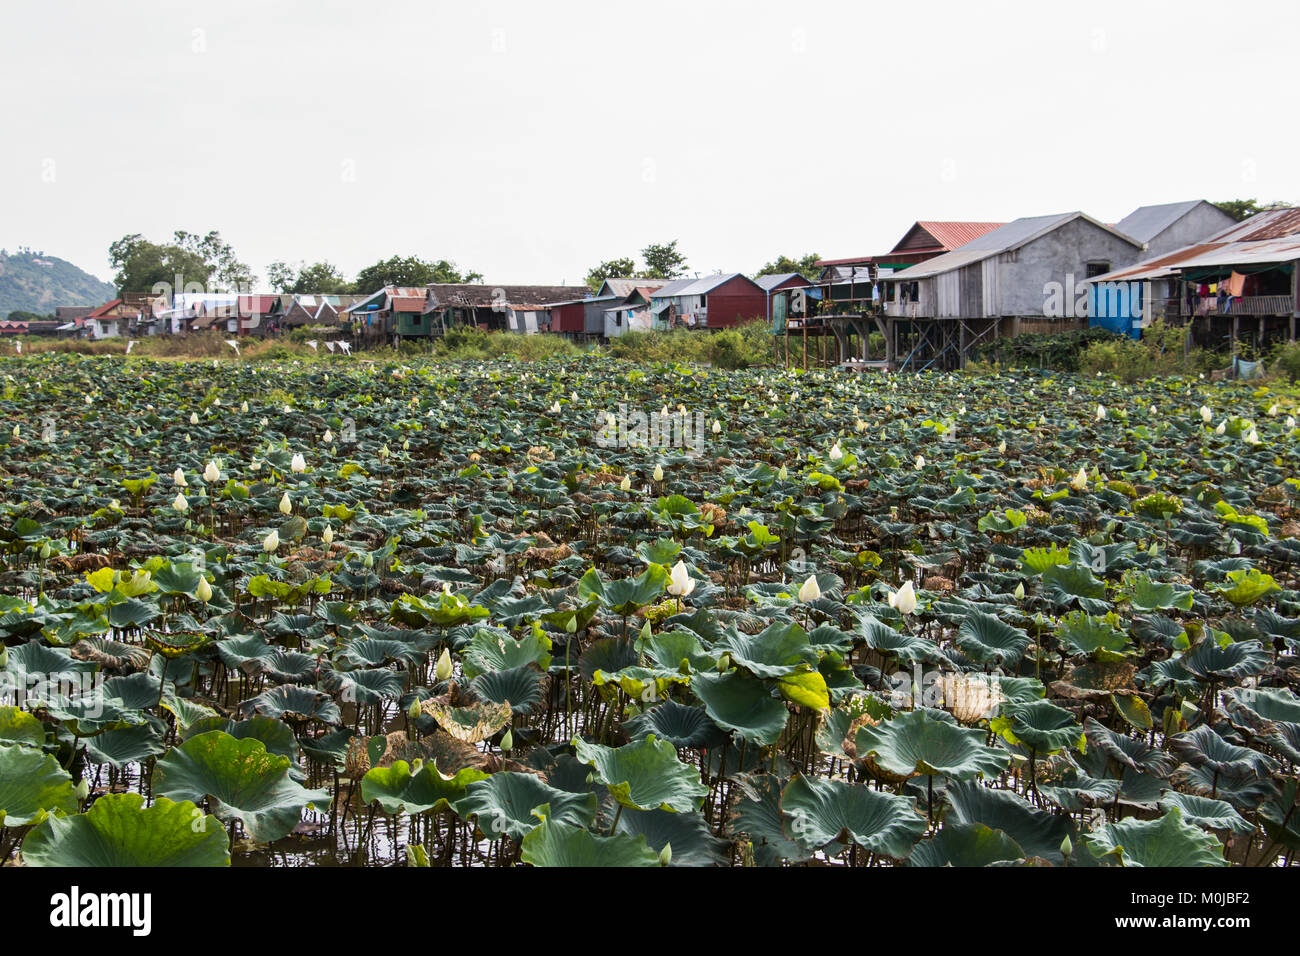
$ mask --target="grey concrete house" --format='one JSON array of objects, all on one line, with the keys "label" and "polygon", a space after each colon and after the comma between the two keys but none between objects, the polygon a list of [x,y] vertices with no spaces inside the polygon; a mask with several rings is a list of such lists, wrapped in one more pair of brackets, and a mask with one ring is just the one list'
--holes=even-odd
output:
[{"label": "grey concrete house", "polygon": [[1150,259],[1199,242],[1234,225],[1235,219],[1205,199],[1145,206],[1137,209],[1114,226],[1118,232],[1144,243],[1146,248],[1138,261]]}]

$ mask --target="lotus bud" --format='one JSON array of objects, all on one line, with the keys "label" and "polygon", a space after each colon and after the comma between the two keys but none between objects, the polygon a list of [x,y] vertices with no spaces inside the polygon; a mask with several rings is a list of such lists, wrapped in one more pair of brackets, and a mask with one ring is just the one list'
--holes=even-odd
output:
[{"label": "lotus bud", "polygon": [[925,468],[926,462],[924,456],[920,455],[917,455],[914,464],[915,470],[919,471]]},{"label": "lotus bud", "polygon": [[1226,432],[1226,419],[1221,421],[1215,429],[1215,435],[1220,436],[1224,435]]},{"label": "lotus bud", "polygon": [[6,645],[0,643],[0,670],[7,668],[8,660],[8,649]]},{"label": "lotus bud", "polygon": [[1292,416],[1288,416],[1285,421],[1285,427],[1289,430],[1296,428],[1296,419]]},{"label": "lotus bud", "polygon": [[1076,390],[1074,386],[1070,386],[1067,391],[1067,395],[1072,397],[1075,393]]},{"label": "lotus bud", "polygon": [[909,615],[915,610],[918,603],[914,588],[911,581],[906,581],[893,597],[892,604],[899,612],[905,616]]},{"label": "lotus bud", "polygon": [[724,672],[730,668],[731,660],[729,653],[724,653],[718,660],[716,664],[716,669],[720,672]]},{"label": "lotus bud", "polygon": [[512,728],[508,728],[501,740],[500,747],[503,753],[510,751],[513,747],[513,735]]},{"label": "lotus bud", "polygon": [[679,560],[673,567],[670,574],[670,582],[667,588],[668,593],[679,598],[686,597],[692,593],[696,585],[695,580],[690,577],[683,561]]},{"label": "lotus bud", "polygon": [[374,563],[374,557],[372,553],[366,553],[362,562],[363,567],[367,570],[373,569]]},{"label": "lotus bud", "polygon": [[410,443],[409,439],[403,441],[402,448],[403,451],[409,451],[410,447]]},{"label": "lotus bud", "polygon": [[448,648],[444,648],[436,663],[435,674],[436,681],[445,681],[451,676],[453,668]]},{"label": "lotus bud", "polygon": [[291,471],[296,474],[304,473],[306,469],[306,465],[304,457],[301,453],[295,453],[291,460]]},{"label": "lotus bud", "polygon": [[1096,409],[1095,416],[1097,421],[1104,421],[1107,417],[1107,411],[1105,407],[1099,404]]},{"label": "lotus bud", "polygon": [[84,802],[88,797],[90,793],[90,787],[88,781],[83,778],[77,784],[74,789],[74,794],[78,802]]},{"label": "lotus bud", "polygon": [[328,546],[332,544],[334,537],[332,526],[326,525],[322,533],[322,542]]},{"label": "lotus bud", "polygon": [[196,412],[191,412],[189,419],[189,423],[192,425],[199,425],[199,418]]},{"label": "lotus bud", "polygon": [[1013,595],[1017,601],[1023,600],[1025,596],[1025,588],[1023,582],[1019,582],[1014,590]]},{"label": "lotus bud", "polygon": [[323,442],[327,444],[332,443],[333,439],[333,434],[331,429],[327,427],[326,432],[322,435]]},{"label": "lotus bud", "polygon": [[245,400],[241,402],[240,409],[241,413],[246,413],[249,411],[249,407],[248,402]]},{"label": "lotus bud", "polygon": [[671,864],[672,856],[672,848],[670,842],[665,844],[665,845],[659,854],[659,862],[660,866],[666,867]]},{"label": "lotus bud", "polygon": [[416,697],[408,707],[407,714],[408,719],[413,722],[417,720],[421,714],[421,701]]},{"label": "lotus bud", "polygon": [[787,480],[788,476],[788,471],[787,466],[783,463],[780,468],[778,472],[777,476],[779,480],[783,481]]},{"label": "lotus bud", "polygon": [[1073,845],[1068,833],[1063,839],[1060,845],[1060,851],[1067,860],[1072,855],[1073,849]]},{"label": "lotus bud", "polygon": [[652,475],[653,480],[657,482],[663,481],[664,477],[664,472],[661,465],[656,465]]},{"label": "lotus bud", "polygon": [[1252,427],[1245,437],[1245,440],[1248,444],[1257,445],[1261,443],[1256,430]]},{"label": "lotus bud", "polygon": [[189,506],[188,502],[183,493],[178,492],[171,506],[177,511],[183,513],[187,511]]},{"label": "lotus bud", "polygon": [[43,541],[40,548],[38,550],[38,555],[41,561],[48,560],[52,553],[52,549],[49,541]]},{"label": "lotus bud", "polygon": [[720,420],[715,419],[712,425],[712,433],[716,435],[721,433],[722,427]]},{"label": "lotus bud", "polygon": [[1208,406],[1204,405],[1200,407],[1199,412],[1202,421],[1207,424],[1211,421],[1213,413]]},{"label": "lotus bud", "polygon": [[1155,405],[1151,405],[1148,410],[1149,414],[1154,418],[1157,414],[1157,408]]},{"label": "lotus bud", "polygon": [[575,615],[569,617],[565,625],[565,631],[569,634],[576,634],[577,628],[577,617]]},{"label": "lotus bud", "polygon": [[665,404],[661,409],[660,416],[666,419],[669,415],[669,410]]},{"label": "lotus bud", "polygon": [[206,466],[203,475],[204,481],[209,484],[216,483],[219,479],[219,470],[215,462],[209,461]]},{"label": "lotus bud", "polygon": [[997,450],[1000,455],[1006,453],[1007,448],[1007,444],[1004,438],[998,443]]},{"label": "lotus bud", "polygon": [[843,452],[838,441],[837,440],[832,447],[829,454],[830,459],[834,461],[840,461],[843,457]]},{"label": "lotus bud", "polygon": [[385,442],[380,448],[377,453],[381,459],[386,459],[390,454],[390,450]]},{"label": "lotus bud", "polygon": [[1277,416],[1280,412],[1280,406],[1275,403],[1268,410],[1267,414],[1271,417]]},{"label": "lotus bud", "polygon": [[631,480],[629,475],[625,475],[620,482],[619,487],[621,491],[626,492],[631,489]]},{"label": "lotus bud", "polygon": [[1081,465],[1077,473],[1069,482],[1071,488],[1078,491],[1086,490],[1088,480],[1088,475],[1085,466]]},{"label": "lotus bud", "polygon": [[200,602],[205,603],[209,602],[213,595],[212,589],[205,576],[200,576],[200,581],[195,590],[195,596]]},{"label": "lotus bud", "polygon": [[263,540],[262,545],[264,551],[268,553],[274,553],[280,545],[280,540],[278,535],[278,531],[273,529]]},{"label": "lotus bud", "polygon": [[278,510],[283,514],[288,515],[292,513],[292,503],[287,491],[283,493],[278,505]]},{"label": "lotus bud", "polygon": [[818,599],[823,595],[821,591],[815,575],[809,576],[800,589],[798,593],[798,598],[801,603],[809,603]]},{"label": "lotus bud", "polygon": [[186,487],[188,483],[182,469],[178,466],[174,472],[172,477],[174,485],[180,487]]},{"label": "lotus bud", "polygon": [[557,415],[561,413],[561,408],[560,404],[557,399],[552,405],[549,410],[551,414]]}]

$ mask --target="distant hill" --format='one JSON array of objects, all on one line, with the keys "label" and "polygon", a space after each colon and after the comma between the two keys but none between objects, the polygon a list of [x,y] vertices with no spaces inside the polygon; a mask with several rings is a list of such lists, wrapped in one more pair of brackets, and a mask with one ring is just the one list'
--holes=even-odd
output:
[{"label": "distant hill", "polygon": [[41,255],[28,251],[0,254],[0,320],[15,310],[50,315],[57,306],[98,306],[116,297],[115,288],[66,261],[53,256]]}]

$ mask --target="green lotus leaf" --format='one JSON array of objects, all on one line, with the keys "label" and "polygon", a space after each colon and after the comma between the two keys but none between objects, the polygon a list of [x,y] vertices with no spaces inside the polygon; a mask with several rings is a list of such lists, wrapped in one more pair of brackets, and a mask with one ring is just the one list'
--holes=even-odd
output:
[{"label": "green lotus leaf", "polygon": [[487,773],[473,768],[465,768],[450,776],[441,773],[433,762],[424,763],[414,774],[410,764],[403,760],[395,760],[390,767],[374,767],[366,773],[361,782],[361,798],[364,803],[378,803],[385,812],[391,814],[403,812],[413,815],[449,808],[464,797],[470,784],[488,777]]},{"label": "green lotus leaf", "polygon": [[23,842],[23,857],[28,865],[40,867],[199,867],[228,866],[230,862],[228,838],[223,826],[188,801],[175,802],[160,796],[151,807],[143,807],[143,797],[136,793],[102,795],[85,814],[49,818],[29,834]]},{"label": "green lotus leaf", "polygon": [[782,698],[803,707],[818,711],[828,711],[831,705],[829,689],[825,678],[819,671],[803,672],[777,678],[776,687]]},{"label": "green lotus leaf", "polygon": [[967,657],[979,664],[1003,664],[1014,666],[1020,659],[1030,642],[1028,634],[992,615],[972,609],[967,615],[958,629],[956,641],[957,645]]},{"label": "green lotus leaf", "polygon": [[1070,712],[1044,700],[1039,700],[1026,703],[1008,704],[1003,711],[1009,719],[1010,731],[1015,740],[1043,754],[1067,748],[1085,749],[1086,743],[1082,728]]},{"label": "green lotus leaf", "polygon": [[541,701],[544,676],[534,665],[524,665],[506,670],[489,672],[481,674],[470,682],[469,689],[479,700],[499,704],[509,704],[515,714],[524,714],[529,712]]},{"label": "green lotus leaf", "polygon": [[1203,724],[1189,731],[1168,737],[1168,747],[1186,763],[1194,767],[1204,767],[1215,773],[1229,776],[1266,775],[1276,767],[1276,762],[1270,757],[1255,750],[1230,743],[1208,726]]},{"label": "green lotus leaf", "polygon": [[153,773],[153,793],[175,800],[189,800],[197,803],[209,798],[212,813],[224,822],[240,821],[254,842],[270,842],[287,835],[298,824],[303,809],[308,805],[327,806],[331,800],[327,791],[307,789],[290,779],[290,759],[269,753],[262,741],[251,738],[240,740],[218,730],[190,738],[158,759]]},{"label": "green lotus leaf", "polygon": [[1265,670],[1271,663],[1269,655],[1258,641],[1246,641],[1230,643],[1221,646],[1218,642],[1207,638],[1201,641],[1178,660],[1185,669],[1202,680],[1234,680],[1258,674]]},{"label": "green lotus leaf", "polygon": [[736,778],[736,791],[729,820],[729,830],[734,839],[748,838],[755,861],[762,866],[779,866],[784,862],[799,863],[808,859],[813,852],[787,836],[784,815],[781,808],[781,796],[785,782],[771,774],[742,774]]},{"label": "green lotus leaf", "polygon": [[1056,785],[1043,784],[1038,787],[1039,793],[1049,802],[1069,812],[1077,813],[1099,806],[1108,806],[1114,803],[1119,793],[1122,782],[1118,779],[1098,779],[1078,772],[1069,774]]},{"label": "green lotus leaf", "polygon": [[1071,561],[1069,551],[1054,544],[1044,547],[1033,547],[1025,549],[1021,555],[1021,563],[1025,570],[1035,575],[1039,575],[1052,567],[1060,565],[1068,565]]},{"label": "green lotus leaf", "polygon": [[577,759],[595,769],[597,778],[621,805],[639,810],[662,809],[683,813],[698,811],[710,790],[700,780],[698,771],[680,761],[672,744],[650,734],[639,741],[616,748],[587,743],[576,737],[573,742]]},{"label": "green lotus leaf", "polygon": [[1088,740],[1110,757],[1128,768],[1161,777],[1167,777],[1177,765],[1177,760],[1169,754],[1150,745],[1146,741],[1117,733],[1089,716],[1084,725]]},{"label": "green lotus leaf", "polygon": [[710,718],[705,708],[685,705],[674,700],[667,700],[649,708],[623,724],[624,729],[633,740],[639,740],[651,734],[670,743],[677,749],[692,748],[697,749],[720,745],[727,736]]},{"label": "green lotus leaf", "polygon": [[544,672],[551,663],[551,641],[541,632],[529,632],[516,639],[481,627],[475,633],[469,644],[462,652],[463,671],[466,677],[471,680],[482,674],[494,671],[503,671],[534,664]]},{"label": "green lotus leaf", "polygon": [[692,678],[691,689],[703,704],[710,718],[723,728],[740,734],[748,740],[761,745],[770,745],[778,739],[789,718],[789,710],[782,701],[772,696],[770,689],[764,682],[737,671],[732,671],[722,675],[700,674]]},{"label": "green lotus leaf", "polygon": [[499,772],[468,784],[464,796],[455,802],[453,810],[465,820],[475,819],[479,829],[491,839],[507,836],[518,842],[540,823],[531,811],[544,805],[550,805],[550,821],[581,827],[590,827],[596,820],[597,798],[595,793],[578,794],[565,792],[550,786],[534,773]]},{"label": "green lotus leaf", "polygon": [[810,645],[807,633],[796,624],[775,622],[756,635],[732,634],[718,646],[718,651],[730,653],[733,662],[759,677],[776,678],[815,668],[818,660],[816,651]]},{"label": "green lotus leaf", "polygon": [[875,790],[861,784],[849,784],[838,780],[810,778],[800,774],[795,776],[782,792],[780,806],[787,819],[786,828],[791,838],[808,849],[819,849],[846,836],[871,852],[898,859],[906,858],[926,828],[925,819],[916,810],[914,800]]},{"label": "green lotus leaf", "polygon": [[[166,747],[162,733],[148,722],[134,726],[107,730],[95,736],[87,738],[85,742],[86,758],[94,763],[110,765],[119,770],[133,763],[140,763],[165,751]],[[154,723],[165,726],[155,719]]]},{"label": "green lotus leaf", "polygon": [[1160,800],[1159,805],[1162,810],[1168,810],[1175,806],[1182,812],[1184,820],[1190,824],[1207,829],[1228,831],[1235,835],[1252,833],[1255,827],[1244,819],[1231,805],[1224,801],[1173,791],[1167,791]]},{"label": "green lotus leaf", "polygon": [[15,706],[0,706],[0,746],[12,744],[39,748],[44,745],[46,736],[45,727],[39,719]]},{"label": "green lotus leaf", "polygon": [[1151,581],[1146,575],[1136,574],[1131,577],[1128,582],[1130,589],[1129,600],[1135,610],[1146,611],[1161,609],[1173,609],[1190,610],[1193,605],[1193,593],[1190,588],[1170,583],[1160,583]]},{"label": "green lotus leaf", "polygon": [[647,657],[662,668],[679,671],[684,660],[691,670],[706,670],[714,666],[718,655],[706,652],[700,642],[699,636],[689,631],[681,630],[654,633],[643,645]]},{"label": "green lotus leaf", "polygon": [[652,564],[638,577],[604,583],[594,567],[581,578],[578,587],[578,598],[584,601],[594,598],[615,614],[626,616],[638,609],[654,602],[663,593],[668,581],[668,572],[662,565]]},{"label": "green lotus leaf", "polygon": [[0,827],[12,827],[28,825],[39,822],[51,813],[75,813],[78,805],[70,775],[61,767],[55,758],[34,747],[12,745],[0,747]]},{"label": "green lotus leaf", "polygon": [[870,615],[863,615],[860,619],[859,630],[869,648],[908,664],[923,663],[932,663],[952,667],[952,663],[935,642],[919,636],[898,631]]},{"label": "green lotus leaf", "polygon": [[237,739],[255,739],[261,741],[270,753],[285,757],[296,764],[299,754],[299,745],[291,727],[283,721],[271,717],[259,715],[239,721],[218,717],[203,718],[185,728],[181,736],[186,739],[212,731],[221,731]]},{"label": "green lotus leaf", "polygon": [[1002,831],[1022,848],[1027,856],[1040,857],[1056,865],[1065,863],[1060,847],[1067,836],[1076,836],[1069,820],[1035,808],[1017,794],[1002,790],[994,790],[977,781],[950,784],[944,791],[944,799],[951,809],[944,819],[944,828],[956,824],[982,824],[996,831]]},{"label": "green lotus leaf", "polygon": [[723,865],[728,862],[729,843],[713,835],[703,814],[686,814],[655,810],[648,811],[625,810],[619,817],[613,832],[644,838],[651,849],[659,852],[670,846],[670,866],[695,867]]},{"label": "green lotus leaf", "polygon": [[1080,607],[1091,613],[1105,613],[1108,609],[1105,599],[1106,591],[1105,584],[1096,578],[1089,567],[1076,564],[1066,565],[1054,565],[1043,572],[1042,580],[1045,593],[1055,604],[1064,606],[1077,601]]},{"label": "green lotus leaf", "polygon": [[1024,850],[1004,832],[978,823],[952,823],[944,825],[937,834],[918,843],[906,861],[908,866],[931,867],[983,867],[1023,859],[1026,855]]},{"label": "green lotus leaf", "polygon": [[536,809],[536,815],[541,822],[523,837],[521,860],[529,865],[539,867],[611,867],[660,866],[659,853],[649,848],[645,837],[621,832],[608,836],[597,836],[584,828],[546,819],[551,811],[547,805]]},{"label": "green lotus leaf", "polygon": [[1271,576],[1251,567],[1251,569],[1230,571],[1226,574],[1227,582],[1215,588],[1221,595],[1237,607],[1244,607],[1256,602],[1266,595],[1281,588]]},{"label": "green lotus leaf", "polygon": [[1127,635],[1116,626],[1119,622],[1115,615],[1095,616],[1082,611],[1069,613],[1063,618],[1056,634],[1063,647],[1071,654],[1097,657],[1102,660],[1113,660],[1122,658],[1132,652],[1132,645]]},{"label": "green lotus leaf", "polygon": [[257,714],[274,718],[298,717],[327,724],[337,724],[342,720],[338,706],[329,695],[306,687],[296,686],[281,686],[264,692],[240,704],[240,715],[251,716]]},{"label": "green lotus leaf", "polygon": [[924,709],[899,714],[881,724],[860,727],[854,738],[859,759],[870,755],[873,763],[893,776],[940,775],[956,780],[967,780],[979,776],[996,777],[1010,764],[1010,753],[983,745],[985,734],[982,730],[962,728],[949,720],[938,719]]},{"label": "green lotus leaf", "polygon": [[1185,821],[1179,807],[1173,806],[1158,819],[1146,821],[1130,818],[1117,823],[1108,823],[1087,835],[1088,846],[1094,856],[1104,861],[1126,866],[1159,867],[1228,866],[1223,856],[1223,846],[1217,839]]}]

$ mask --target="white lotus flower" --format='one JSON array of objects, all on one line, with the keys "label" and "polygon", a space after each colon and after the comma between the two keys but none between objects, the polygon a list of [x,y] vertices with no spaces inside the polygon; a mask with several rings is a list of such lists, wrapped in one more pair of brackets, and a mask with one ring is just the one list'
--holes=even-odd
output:
[{"label": "white lotus flower", "polygon": [[278,505],[279,511],[283,514],[288,515],[292,513],[292,503],[287,491],[283,493]]},{"label": "white lotus flower", "polygon": [[195,595],[200,602],[207,603],[212,598],[213,594],[212,588],[205,577],[201,576],[200,581],[195,590]]},{"label": "white lotus flower", "polygon": [[440,682],[446,680],[451,676],[453,669],[452,662],[448,649],[444,647],[442,652],[438,659],[435,669],[435,679]]},{"label": "white lotus flower", "polygon": [[1074,386],[1070,386],[1067,391],[1068,396],[1073,396],[1076,390]]},{"label": "white lotus flower", "polygon": [[1019,582],[1013,592],[1013,595],[1016,600],[1023,600],[1025,596],[1025,590],[1023,582]]},{"label": "white lotus flower", "polygon": [[1107,411],[1105,407],[1099,404],[1096,409],[1095,415],[1096,421],[1101,421],[1107,419]]},{"label": "white lotus flower", "polygon": [[889,604],[905,616],[911,614],[917,606],[917,598],[911,581],[907,581],[898,591],[890,596]]},{"label": "white lotus flower", "polygon": [[925,467],[926,463],[924,456],[921,455],[917,455],[914,464],[915,470],[921,470]]},{"label": "white lotus flower", "polygon": [[712,433],[716,435],[722,432],[722,426],[719,420],[715,419],[712,426]]},{"label": "white lotus flower", "polygon": [[327,525],[322,533],[322,542],[327,546],[332,544],[334,537],[332,526]]},{"label": "white lotus flower", "polygon": [[631,487],[631,480],[629,475],[625,475],[622,479],[619,485],[619,489],[624,492],[630,491]]},{"label": "white lotus flower", "polygon": [[561,414],[561,408],[560,404],[557,399],[552,405],[549,410],[551,414],[556,415]]},{"label": "white lotus flower", "polygon": [[834,461],[842,460],[843,456],[843,452],[838,441],[836,441],[832,447],[829,454],[830,459]]},{"label": "white lotus flower", "polygon": [[696,585],[696,581],[691,578],[683,561],[679,560],[673,567],[670,573],[670,582],[667,588],[668,593],[682,599],[692,593]]},{"label": "white lotus flower", "polygon": [[1271,417],[1276,417],[1280,412],[1280,405],[1274,403],[1268,410],[1267,414]]},{"label": "white lotus flower", "polygon": [[291,460],[291,471],[296,474],[304,473],[306,469],[305,457],[300,453],[295,453]]},{"label": "white lotus flower", "polygon": [[322,437],[325,444],[332,443],[334,437],[331,429],[327,427],[326,431]]},{"label": "white lotus flower", "polygon": [[997,449],[999,454],[1005,454],[1007,449],[1007,445],[1005,439],[1000,441]]},{"label": "white lotus flower", "polygon": [[215,462],[209,461],[206,466],[203,475],[204,481],[209,484],[213,484],[219,480],[219,470]]},{"label": "white lotus flower", "polygon": [[1213,414],[1211,409],[1207,406],[1204,405],[1200,407],[1199,412],[1201,418],[1204,423],[1208,424],[1212,419]]},{"label": "white lotus flower", "polygon": [[184,487],[189,486],[183,471],[178,465],[172,476],[174,485],[180,487]]},{"label": "white lotus flower", "polygon": [[191,412],[189,419],[190,425],[195,425],[199,424],[199,418],[196,412]]},{"label": "white lotus flower", "polygon": [[1215,429],[1215,434],[1221,436],[1226,433],[1226,419],[1221,421]]},{"label": "white lotus flower", "polygon": [[1261,443],[1256,430],[1252,428],[1245,437],[1245,441],[1249,444],[1253,445],[1257,445]]},{"label": "white lotus flower", "polygon": [[656,465],[652,475],[653,480],[657,482],[663,481],[664,477],[664,472],[662,466]]},{"label": "white lotus flower", "polygon": [[178,492],[172,503],[172,507],[177,511],[183,513],[187,512],[189,507],[188,502],[183,493]]},{"label": "white lotus flower", "polygon": [[809,603],[818,599],[823,596],[815,575],[811,575],[801,587],[798,593],[798,598],[801,603]]},{"label": "white lotus flower", "polygon": [[787,466],[783,463],[778,471],[777,475],[778,479],[783,481],[787,480],[788,476],[788,471]]},{"label": "white lotus flower", "polygon": [[263,550],[268,553],[274,553],[280,545],[280,541],[277,530],[273,529],[263,540],[262,545]]},{"label": "white lotus flower", "polygon": [[1285,427],[1290,430],[1296,428],[1296,419],[1292,416],[1288,416],[1285,421]]},{"label": "white lotus flower", "polygon": [[248,402],[245,400],[241,402],[240,409],[241,413],[247,413],[249,410]]},{"label": "white lotus flower", "polygon": [[1085,490],[1088,482],[1088,475],[1085,466],[1081,465],[1078,471],[1070,481],[1069,484],[1072,489],[1079,491]]}]

